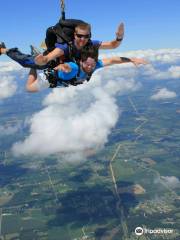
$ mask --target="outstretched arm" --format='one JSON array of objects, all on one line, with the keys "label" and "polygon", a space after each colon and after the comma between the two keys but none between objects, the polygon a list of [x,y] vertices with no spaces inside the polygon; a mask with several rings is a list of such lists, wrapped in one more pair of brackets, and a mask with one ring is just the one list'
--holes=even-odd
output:
[{"label": "outstretched arm", "polygon": [[45,56],[41,54],[36,57],[35,59],[35,63],[39,65],[45,65],[50,61],[57,58],[62,56],[64,55],[64,51],[58,48],[55,48],[55,49]]},{"label": "outstretched arm", "polygon": [[116,64],[128,63],[132,63],[136,66],[140,65],[141,64],[147,64],[149,63],[145,60],[140,58],[134,58],[118,57],[114,57],[110,58],[102,59],[103,64],[104,66],[108,66]]},{"label": "outstretched arm", "polygon": [[61,64],[60,64],[53,69],[57,71],[59,71],[57,70],[67,73],[71,72],[72,69],[69,64],[65,63]]},{"label": "outstretched arm", "polygon": [[113,49],[119,47],[119,46],[121,43],[123,39],[124,35],[124,25],[122,22],[118,27],[116,34],[116,39],[108,42],[102,42],[99,48],[102,49]]}]

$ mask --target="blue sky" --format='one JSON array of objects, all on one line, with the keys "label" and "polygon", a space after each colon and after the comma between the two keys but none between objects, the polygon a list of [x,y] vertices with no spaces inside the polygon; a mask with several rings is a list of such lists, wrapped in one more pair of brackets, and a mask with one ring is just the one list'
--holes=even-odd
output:
[{"label": "blue sky", "polygon": [[[109,1],[105,0],[93,0],[89,1],[83,0],[66,0],[66,18],[77,18],[82,19],[92,24],[93,39],[104,40],[111,40],[115,37],[115,32],[119,22],[123,21],[125,24],[126,32],[124,41],[122,45],[118,50],[125,51],[142,49],[179,48],[180,38],[180,0],[128,0],[124,1],[118,0],[113,0]],[[56,23],[59,18],[60,10],[59,0],[33,0],[29,1],[19,0],[7,0],[5,1],[1,1],[1,8],[0,21],[1,25],[0,36],[0,40],[5,41],[8,47],[13,47],[17,46],[24,51],[29,51],[29,44],[34,44],[38,46],[44,38],[46,28]]]}]

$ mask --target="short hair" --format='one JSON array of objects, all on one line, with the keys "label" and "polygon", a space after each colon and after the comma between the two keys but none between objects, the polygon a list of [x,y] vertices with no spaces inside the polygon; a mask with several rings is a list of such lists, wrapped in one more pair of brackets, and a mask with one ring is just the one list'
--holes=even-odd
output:
[{"label": "short hair", "polygon": [[81,51],[80,58],[82,62],[87,60],[89,57],[93,59],[97,62],[98,60],[98,55],[99,51],[98,53],[98,48],[99,47],[95,46],[91,45],[93,46],[87,46],[83,47],[83,49]]},{"label": "short hair", "polygon": [[87,30],[91,33],[91,25],[87,23],[80,23],[82,24],[78,24],[75,28],[75,32],[78,30],[76,29]]}]

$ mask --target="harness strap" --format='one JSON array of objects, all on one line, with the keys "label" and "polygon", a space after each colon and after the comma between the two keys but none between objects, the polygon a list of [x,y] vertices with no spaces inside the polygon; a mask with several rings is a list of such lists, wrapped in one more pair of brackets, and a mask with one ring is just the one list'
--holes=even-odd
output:
[{"label": "harness strap", "polygon": [[63,86],[65,87],[69,87],[69,85],[78,86],[76,85],[83,84],[83,81],[81,80],[77,80],[77,77],[78,77],[80,73],[80,68],[77,75],[77,76],[73,78],[69,80],[66,80],[59,78],[58,73],[58,71],[55,71],[51,69],[53,68],[49,68],[44,70],[44,74],[45,74],[48,81],[50,85],[50,86],[48,87],[53,88],[57,87],[57,83],[59,83]]},{"label": "harness strap", "polygon": [[90,79],[92,75],[93,74],[88,74],[87,78],[85,79],[88,81],[90,81]]}]

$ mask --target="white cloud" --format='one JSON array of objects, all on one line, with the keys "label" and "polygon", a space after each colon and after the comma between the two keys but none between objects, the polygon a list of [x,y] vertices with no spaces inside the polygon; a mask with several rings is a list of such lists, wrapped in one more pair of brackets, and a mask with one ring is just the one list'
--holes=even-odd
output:
[{"label": "white cloud", "polygon": [[163,69],[161,70],[156,67],[154,67],[151,65],[146,69],[150,69],[152,70],[148,72],[145,68],[145,74],[151,78],[152,78],[160,80],[175,79],[179,79],[180,77],[180,66],[173,66],[172,64],[172,66],[165,69]]},{"label": "white cloud", "polygon": [[18,124],[16,125],[2,126],[0,126],[0,136],[7,135],[12,135],[16,133],[20,128],[20,125]]},{"label": "white cloud", "polygon": [[0,62],[0,95],[0,99],[4,99],[10,97],[14,95],[17,89],[17,84],[15,80],[15,75],[20,72],[21,72],[22,67],[20,67],[17,63],[11,62]]},{"label": "white cloud", "polygon": [[17,63],[13,61],[12,62],[6,61],[4,62],[0,62],[0,74],[3,73],[3,74],[8,73],[14,73],[12,72],[16,71],[22,70],[22,67]]},{"label": "white cloud", "polygon": [[[118,52],[114,53],[102,54],[101,55],[102,58],[114,56],[115,56],[138,57],[143,58],[149,61],[149,64],[145,67],[143,68],[141,72],[141,76],[145,77],[146,79],[163,80],[171,79],[176,79],[180,78],[180,49],[166,49],[154,50],[150,49],[148,50],[144,50],[132,51],[124,53],[120,53]],[[128,64],[123,64],[125,65],[121,65],[121,68],[126,68]]]},{"label": "white cloud", "polygon": [[180,78],[180,66],[171,66],[168,70],[170,74],[171,77],[174,78]]},{"label": "white cloud", "polygon": [[0,99],[4,99],[10,97],[15,93],[17,88],[17,84],[14,81],[15,78],[11,76],[0,76]]},{"label": "white cloud", "polygon": [[170,92],[167,88],[163,88],[161,89],[155,94],[151,96],[151,99],[154,100],[161,100],[175,98],[177,96],[175,92],[171,91]]},{"label": "white cloud", "polygon": [[180,63],[180,49],[160,49],[158,50],[148,49],[146,50],[141,50],[125,52],[125,53],[120,52],[106,53],[104,55],[104,50],[100,55],[102,58],[114,56],[119,56],[136,57],[140,57],[148,59],[150,62],[154,62],[164,64],[169,64]]},{"label": "white cloud", "polygon": [[[180,49],[165,49],[161,50],[134,51],[136,52],[106,54],[104,57],[115,55],[131,57],[143,57],[151,62],[149,65],[137,68],[130,64],[117,65],[99,70],[93,76],[90,82],[76,87],[72,87],[61,89],[54,89],[51,93],[47,95],[43,102],[43,109],[39,112],[33,115],[29,123],[30,127],[29,134],[24,141],[18,142],[13,145],[13,150],[14,154],[38,154],[43,155],[63,153],[82,152],[88,149],[97,149],[103,147],[107,140],[111,130],[115,125],[121,112],[116,101],[118,95],[122,94],[126,94],[141,88],[141,79],[144,78],[148,80],[161,79],[167,79],[166,75],[175,79],[179,77]],[[176,97],[175,93],[163,88],[152,98],[163,98]]]},{"label": "white cloud", "polygon": [[161,180],[163,180],[165,184],[169,187],[175,189],[173,188],[177,188],[180,187],[180,182],[178,178],[174,176],[161,176]]},{"label": "white cloud", "polygon": [[31,120],[30,133],[28,137],[22,142],[18,142],[13,147],[14,154],[39,154],[44,155],[56,153],[82,152],[89,149],[100,149],[107,141],[112,128],[115,126],[120,113],[116,100],[117,95],[137,90],[139,86],[134,79],[130,78],[119,77],[118,71],[113,71],[108,68],[103,71],[99,71],[92,77],[91,81],[77,87],[71,87],[63,89],[54,89],[44,100],[44,109],[33,116]]}]

